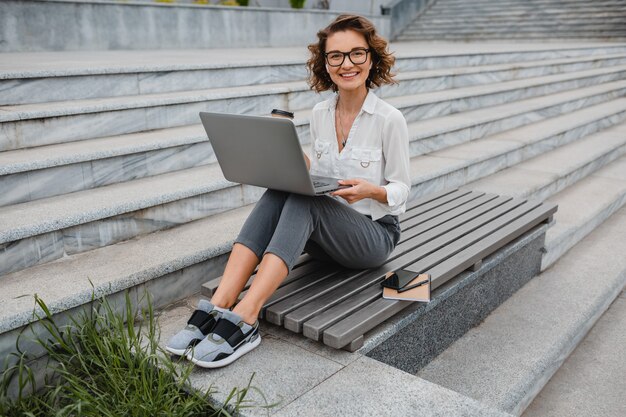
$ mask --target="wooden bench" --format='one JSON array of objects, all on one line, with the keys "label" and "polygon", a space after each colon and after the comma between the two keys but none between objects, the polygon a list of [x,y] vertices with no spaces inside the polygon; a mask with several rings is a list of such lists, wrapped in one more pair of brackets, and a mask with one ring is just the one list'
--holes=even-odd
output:
[{"label": "wooden bench", "polygon": [[[435,290],[467,269],[478,270],[483,259],[538,225],[552,221],[557,205],[466,190],[447,190],[408,203],[406,212],[400,216],[402,235],[400,241],[386,263],[379,268],[364,270],[352,270],[320,262],[304,254],[286,279],[264,306],[261,314],[264,319],[332,347],[354,351],[363,345],[364,334],[410,305],[411,302],[383,299],[380,284],[386,272],[402,268],[429,273],[432,279],[431,290]],[[203,295],[210,297],[218,285],[220,277],[203,284]],[[246,286],[246,291],[253,279],[254,275]]]}]

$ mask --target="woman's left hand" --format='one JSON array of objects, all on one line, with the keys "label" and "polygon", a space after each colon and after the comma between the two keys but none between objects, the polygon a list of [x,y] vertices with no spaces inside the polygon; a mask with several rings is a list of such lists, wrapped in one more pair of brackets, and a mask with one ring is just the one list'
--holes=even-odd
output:
[{"label": "woman's left hand", "polygon": [[349,185],[351,187],[338,190],[331,193],[332,196],[338,196],[345,199],[348,203],[352,204],[365,198],[373,198],[379,189],[379,187],[363,179],[349,179],[345,180],[340,180],[339,185]]}]

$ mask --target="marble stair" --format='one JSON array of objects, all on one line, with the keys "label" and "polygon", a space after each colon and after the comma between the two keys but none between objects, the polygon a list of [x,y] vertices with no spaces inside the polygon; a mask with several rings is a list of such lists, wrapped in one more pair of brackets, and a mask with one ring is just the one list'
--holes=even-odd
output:
[{"label": "marble stair", "polygon": [[576,41],[582,39],[614,40],[626,38],[626,30],[623,24],[626,13],[626,3],[620,0],[587,2],[576,0],[544,0],[530,1],[510,0],[504,1],[482,0],[470,3],[457,0],[437,0],[411,24],[405,28],[397,40],[401,41],[414,40],[463,40],[556,39]]},{"label": "marble stair", "polygon": [[[90,303],[92,294],[117,296],[127,288],[138,294],[146,288],[153,294],[158,307],[198,292],[202,283],[220,274],[232,241],[262,189],[225,181],[197,118],[198,111],[208,109],[265,114],[274,106],[294,110],[303,145],[308,143],[308,114],[317,97],[306,90],[302,71],[279,82],[278,67],[286,64],[295,74],[297,65],[282,55],[256,67],[257,79],[242,77],[239,85],[218,89],[202,84],[199,90],[153,85],[160,90],[117,92],[112,88],[100,97],[89,89],[90,78],[114,87],[120,78],[149,79],[151,71],[168,80],[197,71],[201,79],[213,70],[197,62],[169,65],[115,67],[94,65],[90,72],[78,64],[70,76],[59,67],[49,77],[41,66],[29,74],[34,77],[14,78],[25,71],[1,69],[2,88],[15,95],[11,88],[69,83],[70,98],[50,93],[49,102],[40,97],[25,103],[8,98],[0,107],[0,246],[0,352],[10,352],[22,327],[34,321],[32,293],[43,297],[53,313],[63,316]],[[454,53],[419,50],[418,45],[397,44],[400,85],[381,89],[379,94],[404,112],[410,127],[413,197],[477,181],[493,179],[516,169],[529,169],[540,158],[568,163],[544,174],[545,182],[527,195],[549,199],[583,183],[594,171],[622,164],[626,143],[623,126],[626,118],[626,44],[537,47],[515,45],[504,53],[495,46],[475,53],[459,47]],[[601,208],[591,208],[584,225],[573,224],[567,234],[581,237],[625,202],[618,186]],[[232,67],[244,73],[251,63],[225,63],[217,72]],[[568,248],[554,246],[557,259]]]}]

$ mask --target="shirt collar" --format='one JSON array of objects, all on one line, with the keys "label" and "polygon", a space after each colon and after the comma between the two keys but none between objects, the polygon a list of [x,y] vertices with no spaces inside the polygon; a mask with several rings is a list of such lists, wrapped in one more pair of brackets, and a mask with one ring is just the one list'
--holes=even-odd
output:
[{"label": "shirt collar", "polygon": [[[366,112],[369,114],[374,114],[375,109],[378,98],[371,90],[368,90],[368,93],[364,102],[362,106],[362,111]],[[339,95],[335,93],[333,100],[330,100],[330,104],[328,108],[329,111],[335,111]]]}]

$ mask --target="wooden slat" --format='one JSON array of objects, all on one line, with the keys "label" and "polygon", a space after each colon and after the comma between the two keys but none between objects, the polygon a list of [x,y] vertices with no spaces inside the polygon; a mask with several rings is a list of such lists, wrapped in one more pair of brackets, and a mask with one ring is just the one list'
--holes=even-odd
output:
[{"label": "wooden slat", "polygon": [[[473,227],[465,234],[439,250],[419,260],[407,268],[407,269],[430,273],[430,269],[464,249],[493,233],[500,228],[504,227],[508,224],[539,206],[542,203],[534,202],[526,202],[521,205],[506,213],[478,227]],[[431,291],[446,282],[440,277],[433,277],[431,274]],[[470,223],[462,227],[465,229],[470,229]],[[478,257],[474,262],[480,260]]]},{"label": "wooden slat", "polygon": [[413,209],[420,206],[442,198],[451,194],[456,195],[461,195],[467,191],[463,191],[456,189],[448,189],[425,196],[420,197],[416,199],[408,201],[406,205],[406,211],[414,210]]},{"label": "wooden slat", "polygon": [[[363,334],[408,306],[410,302],[384,299],[380,298],[354,314],[338,322],[324,331],[323,339],[325,344],[337,348],[342,348]],[[552,205],[541,205],[515,220],[505,225],[488,238],[490,243],[483,246],[490,247],[491,251],[498,248],[498,241],[504,241],[511,236],[515,236],[516,230],[521,230],[520,235],[533,226],[547,219],[557,209]],[[475,249],[466,248],[467,254],[458,253],[459,258],[466,256],[467,260],[473,257],[468,255],[480,255],[484,248],[479,245]],[[464,262],[462,258],[460,263]]]},{"label": "wooden slat", "polygon": [[549,221],[549,217],[556,212],[557,208],[556,204],[545,203],[544,204],[514,221],[509,226],[498,230],[471,246],[452,256],[445,261],[439,264],[430,270],[431,275],[436,278],[437,282],[445,282],[462,272],[473,264],[476,258],[483,258],[493,253],[498,249],[506,245],[529,230],[541,223]]},{"label": "wooden slat", "polygon": [[[372,285],[372,279],[377,282],[381,275],[373,275],[369,273],[357,280],[347,282],[335,291],[327,294],[322,297],[314,298],[308,303],[289,313],[285,316],[284,323],[285,327],[293,331],[299,332],[304,322],[317,314],[319,314],[332,305],[339,303],[343,304],[345,299],[367,287]],[[476,216],[487,211],[499,203],[495,202],[490,205],[485,204],[495,199],[498,196],[492,195],[481,196],[481,197],[451,211],[441,214],[439,218],[431,219],[430,224],[424,224],[424,232],[444,223],[446,218],[454,218],[464,213],[473,212],[475,217]],[[397,258],[397,256],[392,255],[382,267],[386,271],[392,270],[390,262]],[[403,259],[415,259],[413,253],[409,251],[404,251],[408,253],[408,258]],[[413,242],[409,248],[414,249],[417,242]],[[315,288],[311,288],[310,291],[315,291]],[[421,244],[427,240],[425,238]],[[504,201],[507,199],[500,199]]]},{"label": "wooden slat", "polygon": [[[302,325],[302,334],[308,338],[318,341],[322,338],[323,331],[336,322],[362,308],[372,302],[381,297],[381,288],[378,282],[341,301],[341,304],[336,304],[326,310],[323,310],[323,314],[318,314],[303,323],[295,322],[294,326]],[[285,327],[293,331],[293,328],[288,327],[289,315],[285,316]]]},{"label": "wooden slat", "polygon": [[423,222],[417,220],[413,228],[403,229],[401,238],[399,243],[401,243],[447,222],[453,222],[459,216],[474,210],[479,207],[478,212],[485,212],[502,204],[510,200],[493,194],[488,194],[467,202],[451,209],[443,212]]},{"label": "wooden slat", "polygon": [[323,338],[323,343],[331,347],[339,349],[344,347],[353,340],[365,334],[365,333],[411,304],[409,301],[401,301],[379,298],[356,313],[340,321],[324,331]]},{"label": "wooden slat", "polygon": [[[446,214],[456,209],[457,207],[466,205],[466,203],[474,201],[481,198],[485,193],[473,192],[460,197],[440,206],[436,210],[432,210],[409,219],[401,223],[401,226],[403,234],[400,241],[406,240],[405,235],[413,228],[434,218],[441,218]],[[493,199],[498,196],[493,195]]]},{"label": "wooden slat", "polygon": [[[472,212],[464,214],[435,228],[404,243],[406,244],[410,243],[417,249],[412,251],[415,255],[415,259],[417,260],[427,256],[475,229],[482,226],[490,221],[495,217],[507,212],[522,204],[519,200],[507,199],[509,200],[493,209],[477,216]],[[508,198],[504,197],[498,197],[494,202],[498,203]],[[394,252],[401,246],[399,245]]]},{"label": "wooden slat", "polygon": [[464,196],[471,193],[478,193],[467,190],[457,190],[453,192],[436,199],[412,208],[406,210],[403,214],[399,215],[399,221],[402,222],[414,217],[436,209],[441,206]]},{"label": "wooden slat", "polygon": [[296,293],[291,293],[286,297],[266,306],[264,316],[266,320],[278,325],[282,325],[284,316],[289,312],[308,302],[312,299],[323,295],[328,292],[333,290],[342,285],[347,281],[357,279],[367,271],[360,270],[339,270],[339,271],[323,279],[317,280],[314,286],[312,285],[303,290]]}]

